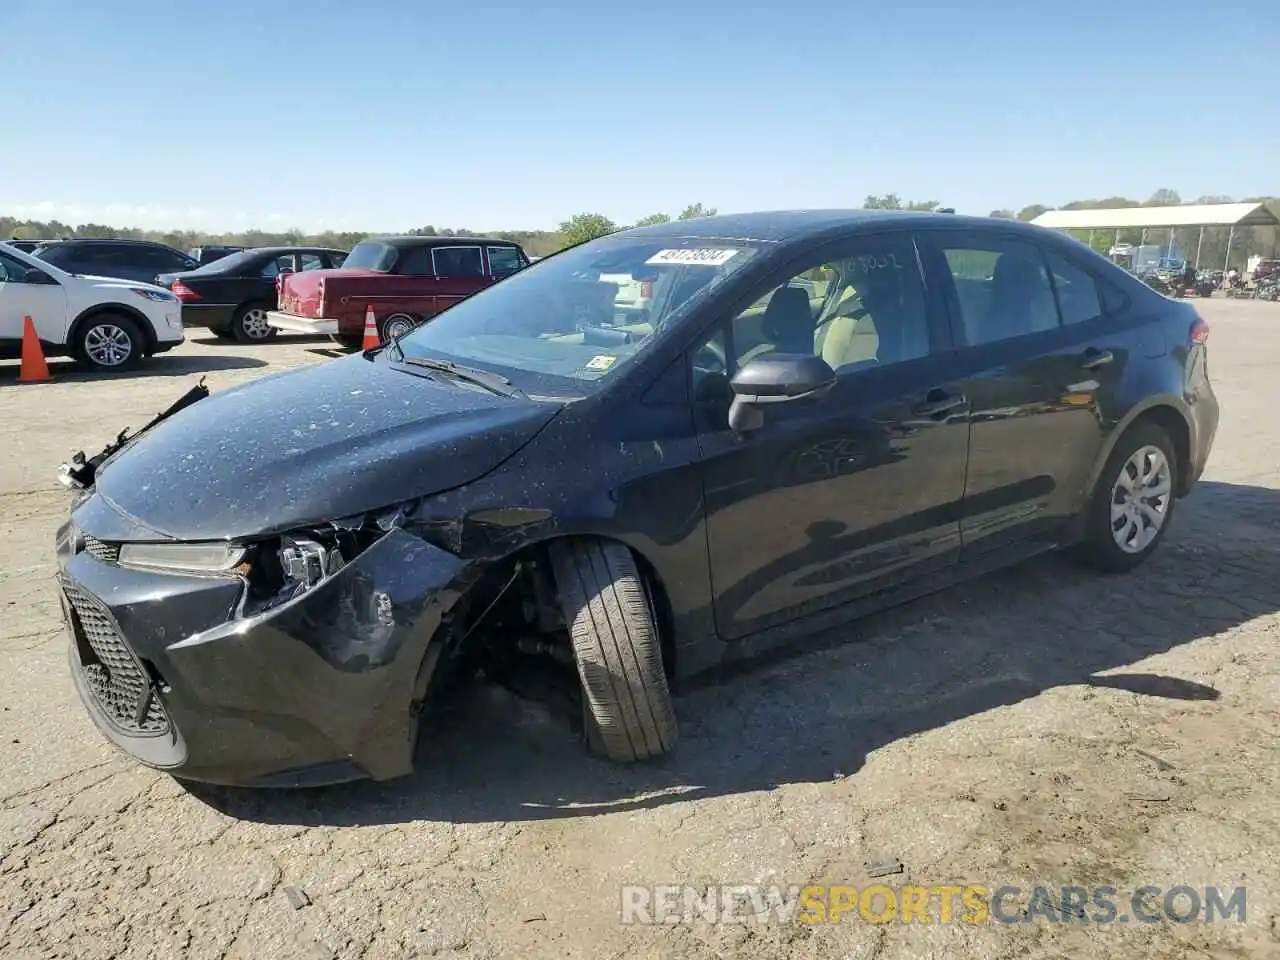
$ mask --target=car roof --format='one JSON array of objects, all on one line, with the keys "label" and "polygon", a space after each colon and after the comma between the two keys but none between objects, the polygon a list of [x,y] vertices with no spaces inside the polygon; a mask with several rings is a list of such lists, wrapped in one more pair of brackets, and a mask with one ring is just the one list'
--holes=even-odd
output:
[{"label": "car roof", "polygon": [[901,223],[908,217],[916,225],[929,224],[933,226],[960,229],[979,225],[989,227],[993,224],[1012,225],[1015,229],[1027,226],[1018,221],[959,215],[951,213],[916,211],[848,209],[803,209],[721,215],[687,220],[679,220],[633,229],[625,233],[654,237],[722,239],[780,242],[811,238],[828,233],[837,233],[861,226],[874,227],[892,223]]},{"label": "car roof", "polygon": [[501,245],[519,247],[516,241],[485,237],[399,236],[389,236],[387,237],[367,237],[364,241],[374,241],[386,244],[400,249],[435,246],[484,245]]},{"label": "car roof", "polygon": [[41,245],[45,247],[79,245],[85,246],[92,245],[125,245],[163,247],[167,249],[177,249],[161,242],[144,240],[107,238],[70,238],[61,240],[42,241]]}]

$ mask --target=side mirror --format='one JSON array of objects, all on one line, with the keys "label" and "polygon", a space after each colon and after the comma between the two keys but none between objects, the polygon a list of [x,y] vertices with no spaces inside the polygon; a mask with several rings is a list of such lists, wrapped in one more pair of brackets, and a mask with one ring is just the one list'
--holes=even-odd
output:
[{"label": "side mirror", "polygon": [[836,371],[820,357],[810,354],[773,354],[750,362],[737,371],[730,384],[734,397],[729,412],[729,427],[739,433],[757,429],[763,424],[762,405],[791,401],[818,395],[836,384]]},{"label": "side mirror", "polygon": [[24,272],[24,282],[28,284],[34,284],[43,285],[51,283],[51,278],[41,270],[34,268],[27,268]]}]

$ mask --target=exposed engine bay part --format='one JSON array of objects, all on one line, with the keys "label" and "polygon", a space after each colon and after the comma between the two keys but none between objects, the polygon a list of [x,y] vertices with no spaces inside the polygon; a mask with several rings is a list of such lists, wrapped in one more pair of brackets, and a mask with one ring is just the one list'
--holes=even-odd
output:
[{"label": "exposed engine bay part", "polygon": [[154,418],[132,436],[127,427],[96,456],[87,459],[83,451],[78,451],[69,462],[61,464],[58,469],[58,481],[69,489],[90,489],[94,484],[97,470],[108,459],[127,445],[160,423],[196,402],[209,396],[210,392],[203,376],[197,385],[178,398],[172,405]]}]

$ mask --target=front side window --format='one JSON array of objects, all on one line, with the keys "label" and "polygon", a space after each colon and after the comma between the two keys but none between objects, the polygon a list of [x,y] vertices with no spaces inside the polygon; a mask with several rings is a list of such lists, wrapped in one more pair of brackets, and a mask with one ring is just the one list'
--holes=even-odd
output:
[{"label": "front side window", "polygon": [[520,270],[525,264],[520,252],[516,247],[492,246],[487,248],[490,270],[490,274],[495,277],[506,277]]},{"label": "front side window", "polygon": [[922,358],[930,353],[929,322],[924,288],[911,239],[904,235],[892,235],[864,240],[839,256],[807,267],[779,285],[773,287],[733,319],[733,348],[736,367],[773,353],[802,353],[820,356],[838,373],[857,367],[880,366]]},{"label": "front side window", "polygon": [[1104,313],[1098,284],[1093,276],[1059,255],[1051,253],[1047,257],[1063,325],[1084,323],[1096,319]]},{"label": "front side window", "polygon": [[943,250],[954,288],[962,326],[967,344],[973,346],[1006,340],[1058,328],[1059,320],[1053,289],[1042,251],[1032,244],[1000,238],[976,238],[963,244],[944,246]]},{"label": "front side window", "polygon": [[[745,241],[640,238],[621,235],[597,239],[533,264],[457,303],[398,342],[406,356],[436,357],[491,369],[510,377],[520,388],[558,396],[581,394],[594,383],[616,375],[758,255],[761,246]],[[648,307],[642,315],[619,307],[619,275],[648,286]]]},{"label": "front side window", "polygon": [[321,269],[325,268],[325,263],[322,257],[317,254],[306,253],[298,255],[299,271],[305,271]]},{"label": "front side window", "polygon": [[459,246],[457,247],[435,247],[432,252],[435,275],[439,277],[476,277],[484,275],[480,246]]},{"label": "front side window", "polygon": [[19,283],[24,283],[28,282],[26,274],[28,269],[36,269],[28,267],[24,262],[0,252],[0,282]]}]

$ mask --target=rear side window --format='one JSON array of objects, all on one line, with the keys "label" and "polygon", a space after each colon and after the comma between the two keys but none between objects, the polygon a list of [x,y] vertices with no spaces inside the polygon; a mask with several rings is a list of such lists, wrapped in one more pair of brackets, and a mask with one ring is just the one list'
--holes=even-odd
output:
[{"label": "rear side window", "polygon": [[1063,325],[1085,323],[1096,319],[1104,313],[1098,284],[1093,275],[1079,268],[1061,256],[1050,252],[1047,256]]},{"label": "rear side window", "polygon": [[1052,284],[1042,251],[1032,244],[1000,237],[971,236],[961,243],[943,244],[943,252],[952,280],[966,344],[973,346],[1002,341],[1059,328],[1059,317]]},{"label": "rear side window", "polygon": [[480,246],[459,246],[457,247],[438,247],[433,250],[433,255],[436,275],[440,277],[470,277],[483,275],[483,266]]},{"label": "rear side window", "polygon": [[433,276],[432,252],[430,247],[419,247],[402,251],[396,272],[401,275],[412,276]]}]

